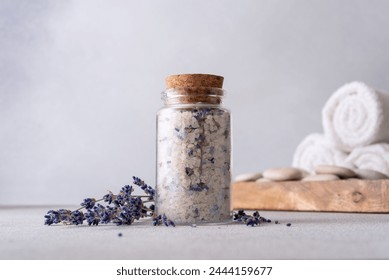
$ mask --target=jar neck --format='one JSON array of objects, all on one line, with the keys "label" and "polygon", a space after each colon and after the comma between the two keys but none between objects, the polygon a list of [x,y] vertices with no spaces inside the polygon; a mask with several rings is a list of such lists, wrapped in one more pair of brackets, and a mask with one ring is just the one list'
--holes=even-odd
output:
[{"label": "jar neck", "polygon": [[224,90],[220,88],[206,87],[181,87],[179,88],[172,88],[168,89],[161,93],[161,97],[165,105],[193,104],[205,104],[218,105],[222,103],[222,100],[225,94]]}]

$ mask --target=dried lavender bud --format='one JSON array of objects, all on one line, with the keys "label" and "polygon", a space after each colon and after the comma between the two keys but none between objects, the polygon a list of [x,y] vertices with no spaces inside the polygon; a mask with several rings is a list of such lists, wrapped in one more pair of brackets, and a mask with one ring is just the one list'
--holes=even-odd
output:
[{"label": "dried lavender bud", "polygon": [[287,223],[286,226],[290,227],[291,225],[291,223]]},{"label": "dried lavender bud", "polygon": [[60,222],[61,222],[58,211],[51,210],[44,216],[46,220],[45,221],[45,225],[49,225],[56,224]]},{"label": "dried lavender bud", "polygon": [[89,211],[85,214],[85,218],[89,226],[93,225],[97,226],[99,224],[100,220],[98,216],[94,211],[90,210],[87,210]]},{"label": "dried lavender bud", "polygon": [[235,221],[242,222],[247,219],[248,216],[246,214],[243,210],[239,210],[237,214],[236,212],[234,215],[234,218],[233,218]]},{"label": "dried lavender bud", "polygon": [[86,200],[85,198],[81,204],[80,204],[81,206],[86,208],[87,209],[92,209],[95,204],[96,200],[97,199],[91,198],[86,198]]},{"label": "dried lavender bud", "polygon": [[98,203],[99,204],[97,204],[93,207],[93,211],[98,215],[100,216],[105,210],[105,206],[102,205]]},{"label": "dried lavender bud", "polygon": [[252,225],[250,226],[255,226],[259,224],[260,222],[258,221],[260,220],[254,217],[249,217],[246,222],[247,227],[248,226]]},{"label": "dried lavender bud", "polygon": [[125,204],[126,200],[126,199],[125,195],[121,194],[120,195],[119,193],[113,201],[114,204],[118,207],[123,206]]},{"label": "dried lavender bud", "polygon": [[151,187],[147,185],[145,185],[141,187],[145,192],[146,194],[150,195],[149,200],[154,200],[155,192],[155,190]]},{"label": "dried lavender bud", "polygon": [[153,218],[153,225],[156,226],[161,224],[162,223],[162,219],[161,215],[159,215]]},{"label": "dried lavender bud", "polygon": [[192,168],[186,167],[185,170],[186,175],[189,176],[193,175],[194,174],[194,170]]},{"label": "dried lavender bud", "polygon": [[155,192],[155,191],[152,187],[147,185],[144,181],[137,177],[133,176],[133,183],[136,185],[140,186],[143,191],[147,194],[150,195],[149,200],[154,200]]},{"label": "dried lavender bud", "polygon": [[52,210],[48,211],[48,213],[44,216],[46,220],[45,221],[45,225],[58,224],[56,223],[64,222],[68,222],[69,219],[71,214],[71,210],[65,209],[60,209],[56,211]]},{"label": "dried lavender bud", "polygon": [[168,224],[169,222],[169,226],[171,226],[175,227],[175,223],[171,220],[167,220],[169,221]]},{"label": "dried lavender bud", "polygon": [[103,196],[103,201],[108,203],[109,204],[113,203],[112,202],[116,197],[110,190],[109,193]]},{"label": "dried lavender bud", "polygon": [[121,210],[118,217],[114,218],[113,221],[116,225],[120,226],[121,225],[131,225],[134,221],[135,219],[133,215],[131,210],[128,207],[124,206],[121,209]]},{"label": "dried lavender bud", "polygon": [[83,212],[82,212],[78,210],[71,212],[70,221],[70,223],[75,225],[82,224],[85,219]]},{"label": "dried lavender bud", "polygon": [[204,122],[205,119],[208,113],[212,111],[211,110],[210,108],[205,108],[201,109],[194,109],[192,110],[194,118],[195,118],[200,122]]},{"label": "dried lavender bud", "polygon": [[133,187],[129,185],[125,185],[122,189],[121,191],[127,196],[130,196],[133,191]]},{"label": "dried lavender bud", "polygon": [[202,182],[200,182],[200,183],[192,185],[189,188],[189,190],[193,191],[200,192],[204,190],[208,190],[210,188],[207,185]]},{"label": "dried lavender bud", "polygon": [[162,222],[165,226],[169,226],[168,221],[166,220],[168,220],[165,214],[163,214],[162,217]]},{"label": "dried lavender bud", "polygon": [[133,183],[136,185],[140,186],[144,185],[144,181],[139,178],[139,177],[134,176],[132,177],[133,179]]},{"label": "dried lavender bud", "polygon": [[67,209],[59,209],[58,212],[59,217],[58,215],[58,217],[60,221],[64,222],[68,221],[69,218],[71,214],[71,211]]},{"label": "dried lavender bud", "polygon": [[124,235],[122,233],[118,233],[118,237],[122,237]]},{"label": "dried lavender bud", "polygon": [[105,210],[102,213],[100,217],[100,222],[104,224],[111,222],[111,220],[115,217],[118,208],[116,207],[107,206]]}]

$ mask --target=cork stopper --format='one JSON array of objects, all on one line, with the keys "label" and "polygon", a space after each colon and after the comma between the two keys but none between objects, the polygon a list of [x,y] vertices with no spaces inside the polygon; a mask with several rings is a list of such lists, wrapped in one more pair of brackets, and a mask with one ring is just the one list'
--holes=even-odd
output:
[{"label": "cork stopper", "polygon": [[224,78],[220,76],[208,74],[182,74],[178,75],[171,75],[166,78],[166,87],[167,89],[164,93],[163,98],[166,104],[180,104],[199,103],[220,104],[224,93],[222,87]]},{"label": "cork stopper", "polygon": [[171,75],[166,78],[166,88],[168,89],[172,88],[193,87],[203,87],[222,88],[224,77],[220,76],[208,74],[181,74],[177,75]]}]

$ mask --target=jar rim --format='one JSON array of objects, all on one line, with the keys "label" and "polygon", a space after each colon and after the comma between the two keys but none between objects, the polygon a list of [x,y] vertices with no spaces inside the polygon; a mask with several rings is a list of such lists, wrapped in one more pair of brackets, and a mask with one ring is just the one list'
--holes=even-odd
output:
[{"label": "jar rim", "polygon": [[199,103],[221,104],[222,98],[226,95],[226,91],[224,89],[212,87],[180,87],[176,88],[171,88],[164,90],[161,94],[161,99],[167,104],[176,104]]}]

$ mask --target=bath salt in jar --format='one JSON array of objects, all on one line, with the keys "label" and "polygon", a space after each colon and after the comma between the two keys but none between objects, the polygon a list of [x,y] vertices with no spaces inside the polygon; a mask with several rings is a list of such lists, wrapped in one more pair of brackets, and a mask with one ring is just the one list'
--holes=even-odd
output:
[{"label": "bath salt in jar", "polygon": [[223,77],[214,75],[198,74],[172,75],[166,78],[167,89],[161,94],[165,105],[157,114],[157,157],[156,210],[157,214],[164,214],[177,224],[184,224],[214,222],[221,222],[230,218],[231,147],[231,121],[229,111],[221,106],[225,91],[222,89]]}]

